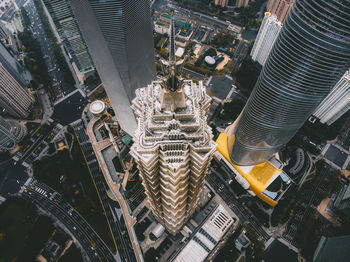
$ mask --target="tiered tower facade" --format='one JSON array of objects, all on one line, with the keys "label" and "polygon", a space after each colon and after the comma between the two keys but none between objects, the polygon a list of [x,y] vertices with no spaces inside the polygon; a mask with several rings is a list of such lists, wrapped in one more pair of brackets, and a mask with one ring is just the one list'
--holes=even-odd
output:
[{"label": "tiered tower facade", "polygon": [[194,212],[204,182],[204,178],[216,147],[215,141],[213,143],[211,129],[207,124],[207,116],[210,106],[211,99],[206,93],[205,88],[201,81],[198,85],[191,80],[184,80],[178,76],[183,61],[176,62],[174,47],[174,30],[172,21],[171,38],[170,62],[164,62],[165,72],[169,75],[162,81],[155,81],[146,87],[136,90],[136,96],[132,104],[138,123],[138,127],[134,137],[134,144],[131,151],[138,165],[148,199],[148,203],[156,219],[172,234],[178,233]]}]

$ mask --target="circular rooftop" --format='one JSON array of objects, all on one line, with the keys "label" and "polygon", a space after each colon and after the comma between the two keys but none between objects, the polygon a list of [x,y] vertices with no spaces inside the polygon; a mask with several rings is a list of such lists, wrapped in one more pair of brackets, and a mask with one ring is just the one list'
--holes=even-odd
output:
[{"label": "circular rooftop", "polygon": [[94,114],[102,114],[100,113],[104,112],[105,108],[106,107],[104,102],[100,100],[96,100],[91,103],[89,108],[91,113]]},{"label": "circular rooftop", "polygon": [[206,56],[205,58],[205,62],[210,65],[214,65],[216,62],[216,61],[213,57],[209,56]]}]

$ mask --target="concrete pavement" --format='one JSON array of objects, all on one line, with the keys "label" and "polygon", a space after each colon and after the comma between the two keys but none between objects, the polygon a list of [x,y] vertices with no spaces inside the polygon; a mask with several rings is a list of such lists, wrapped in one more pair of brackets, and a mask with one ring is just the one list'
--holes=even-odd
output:
[{"label": "concrete pavement", "polygon": [[128,232],[131,239],[131,242],[138,261],[143,261],[143,257],[136,235],[132,227],[136,223],[136,219],[130,215],[129,208],[124,198],[120,192],[120,184],[114,184],[112,180],[107,167],[103,159],[99,145],[93,131],[94,124],[100,119],[96,117],[90,121],[87,128],[87,133],[89,137],[100,167],[104,175],[110,189],[112,193],[116,198],[121,206],[126,223]]},{"label": "concrete pavement", "polygon": [[87,135],[86,134],[83,126],[82,121],[77,121],[73,126],[80,144],[82,150],[93,181],[100,200],[101,204],[103,208],[107,219],[108,225],[111,231],[112,235],[117,251],[116,257],[117,261],[136,261],[137,259],[135,256],[134,252],[125,222],[123,215],[120,209],[120,204],[114,199],[109,197],[107,188],[105,186],[104,178],[95,153]]}]

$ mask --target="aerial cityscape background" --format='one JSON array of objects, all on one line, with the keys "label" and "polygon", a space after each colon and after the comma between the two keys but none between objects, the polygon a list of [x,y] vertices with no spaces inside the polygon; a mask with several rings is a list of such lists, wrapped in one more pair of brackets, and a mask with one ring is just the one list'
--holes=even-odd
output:
[{"label": "aerial cityscape background", "polygon": [[350,0],[195,0],[0,0],[0,262],[56,261],[61,262],[100,261],[174,261],[178,262],[229,261],[279,261],[347,262],[350,255],[350,23]]}]

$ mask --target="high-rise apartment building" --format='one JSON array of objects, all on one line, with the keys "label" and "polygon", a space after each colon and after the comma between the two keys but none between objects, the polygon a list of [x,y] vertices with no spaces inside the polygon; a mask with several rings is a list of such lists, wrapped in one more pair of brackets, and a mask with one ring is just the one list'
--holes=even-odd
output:
[{"label": "high-rise apartment building", "polygon": [[268,4],[267,5],[267,11],[271,13],[276,15],[278,20],[284,23],[295,1],[296,0],[269,0]]},{"label": "high-rise apartment building", "polygon": [[77,22],[73,14],[70,4],[70,0],[43,0],[44,3],[57,29],[58,34],[63,41],[65,47],[72,61],[76,66],[78,70],[81,74],[85,74],[94,70],[94,65],[91,58],[84,40],[82,36]]},{"label": "high-rise apartment building", "polygon": [[237,8],[244,7],[248,6],[249,2],[249,0],[236,0],[236,2],[235,7]]},{"label": "high-rise apartment building", "polygon": [[262,23],[260,28],[252,50],[251,55],[253,61],[257,61],[260,65],[264,66],[270,52],[282,28],[282,24],[277,19],[276,15],[272,15],[268,12],[266,12]]},{"label": "high-rise apartment building", "polygon": [[226,7],[228,4],[228,0],[215,0],[214,3],[217,7],[218,5],[222,7]]},{"label": "high-rise apartment building", "polygon": [[17,61],[7,50],[0,42],[0,107],[6,110],[6,112],[14,117],[19,118],[24,118],[28,116],[32,107],[33,103],[33,99],[31,95],[27,90],[27,85],[23,77],[24,73],[23,69]]},{"label": "high-rise apartment building", "polygon": [[207,116],[210,105],[210,98],[206,93],[203,83],[196,84],[191,80],[185,80],[179,77],[183,61],[176,62],[174,42],[174,29],[172,25],[170,60],[162,64],[165,72],[168,76],[162,81],[154,81],[145,88],[138,89],[132,106],[135,112],[138,122],[138,128],[134,135],[134,142],[131,151],[138,165],[148,199],[148,203],[156,219],[172,234],[177,234],[195,211],[206,173],[216,147],[215,141],[213,143],[211,129],[207,124]]},{"label": "high-rise apartment building", "polygon": [[229,136],[230,156],[232,162],[238,165],[252,165],[261,163],[266,161],[291,139],[324,98],[328,95],[333,86],[341,77],[350,66],[350,27],[349,23],[350,5],[350,0],[339,2],[331,2],[324,0],[309,1],[305,0],[299,0],[295,4],[285,23],[281,32],[274,45],[252,93],[234,128],[230,130]]},{"label": "high-rise apartment building", "polygon": [[0,115],[0,153],[1,151],[5,151],[12,150],[17,144],[17,143],[21,141],[26,134],[26,127],[14,121],[8,121],[4,120]]},{"label": "high-rise apartment building", "polygon": [[319,119],[321,123],[327,123],[325,124],[330,125],[333,123],[345,113],[350,109],[350,71],[347,71],[343,76],[337,83],[332,90],[316,109],[312,115]]},{"label": "high-rise apartment building", "polygon": [[153,39],[153,33],[151,21],[150,0],[130,0],[126,1],[114,0],[94,1],[96,0],[71,0],[71,6],[80,27],[94,63],[103,83],[105,89],[120,125],[127,133],[133,134],[137,127],[135,118],[130,106],[130,102],[135,96],[135,89],[149,85],[155,78],[155,67]]}]

